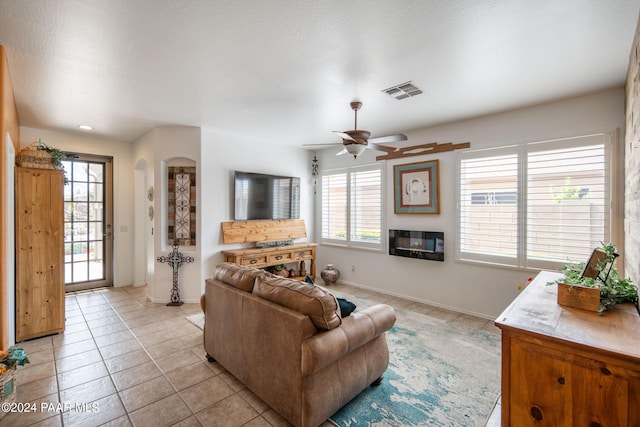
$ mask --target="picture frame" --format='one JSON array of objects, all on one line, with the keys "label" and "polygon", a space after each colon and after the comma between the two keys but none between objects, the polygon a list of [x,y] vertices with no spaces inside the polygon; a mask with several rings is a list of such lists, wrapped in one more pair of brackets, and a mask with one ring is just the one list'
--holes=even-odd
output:
[{"label": "picture frame", "polygon": [[394,212],[397,214],[440,214],[439,185],[439,160],[433,160],[406,164],[394,165]]},{"label": "picture frame", "polygon": [[586,264],[580,277],[586,277],[594,279],[594,280],[599,279],[605,283],[615,260],[618,256],[618,254],[613,253],[613,260],[607,262],[606,258],[607,254],[603,248],[595,248]]}]

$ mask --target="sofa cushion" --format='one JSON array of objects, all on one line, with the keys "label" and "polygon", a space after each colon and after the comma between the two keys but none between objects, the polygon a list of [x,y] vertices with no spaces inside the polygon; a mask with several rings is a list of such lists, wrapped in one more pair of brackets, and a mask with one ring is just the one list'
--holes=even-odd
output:
[{"label": "sofa cushion", "polygon": [[270,301],[297,311],[309,317],[316,328],[325,330],[329,330],[335,328],[341,324],[342,320],[340,314],[340,310],[336,297],[322,287],[309,284],[289,279],[276,277],[261,276],[256,279],[253,290],[253,294]]},{"label": "sofa cushion", "polygon": [[227,284],[244,291],[249,292],[253,290],[255,278],[265,275],[271,275],[263,270],[246,267],[233,263],[221,263],[214,268],[213,278]]}]

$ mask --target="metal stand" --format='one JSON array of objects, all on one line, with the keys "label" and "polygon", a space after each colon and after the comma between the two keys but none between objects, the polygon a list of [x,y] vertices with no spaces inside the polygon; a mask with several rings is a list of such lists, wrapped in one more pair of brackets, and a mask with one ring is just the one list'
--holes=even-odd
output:
[{"label": "metal stand", "polygon": [[161,256],[157,258],[157,261],[161,263],[165,263],[173,269],[173,284],[171,294],[171,301],[165,305],[169,306],[180,306],[184,303],[180,299],[178,281],[178,270],[182,265],[184,263],[190,263],[194,261],[194,258],[190,256],[184,256],[179,250],[179,245],[174,240],[173,247],[173,251],[166,256]]}]

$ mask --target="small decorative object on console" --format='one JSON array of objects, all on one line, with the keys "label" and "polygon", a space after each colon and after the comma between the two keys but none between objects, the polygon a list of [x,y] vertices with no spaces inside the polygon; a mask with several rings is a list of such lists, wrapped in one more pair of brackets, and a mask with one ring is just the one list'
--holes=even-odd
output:
[{"label": "small decorative object on console", "polygon": [[256,242],[256,248],[265,248],[272,247],[285,246],[293,244],[293,239],[286,239],[288,240],[284,240],[265,242]]},{"label": "small decorative object on console", "polygon": [[333,264],[328,264],[325,269],[324,268],[321,272],[321,278],[325,281],[325,285],[329,285],[334,284],[336,283],[340,276],[340,271],[335,268]]}]

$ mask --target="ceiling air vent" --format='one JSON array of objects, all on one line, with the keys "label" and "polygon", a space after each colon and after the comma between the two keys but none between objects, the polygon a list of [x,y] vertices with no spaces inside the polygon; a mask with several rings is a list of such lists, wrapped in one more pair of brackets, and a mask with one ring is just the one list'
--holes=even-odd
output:
[{"label": "ceiling air vent", "polygon": [[409,81],[386,89],[382,91],[395,98],[399,100],[418,95],[423,93],[420,89],[415,86]]}]

